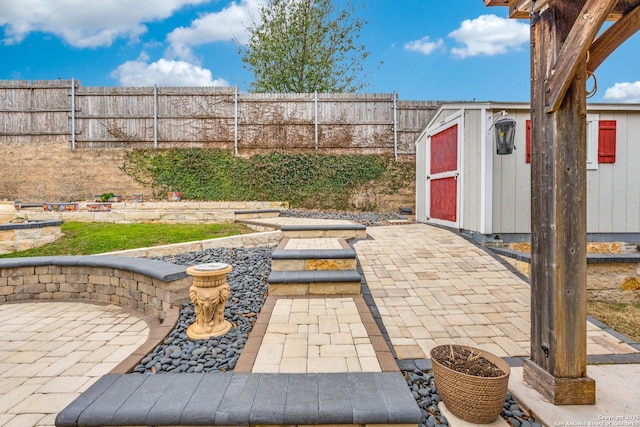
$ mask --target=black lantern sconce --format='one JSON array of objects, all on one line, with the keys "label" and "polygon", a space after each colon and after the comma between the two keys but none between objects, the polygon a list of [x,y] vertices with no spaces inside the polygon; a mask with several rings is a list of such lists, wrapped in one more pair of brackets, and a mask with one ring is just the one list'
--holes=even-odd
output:
[{"label": "black lantern sconce", "polygon": [[[499,155],[503,155],[512,154],[514,147],[516,121],[508,117],[504,117],[494,122],[494,137],[497,153]],[[501,111],[502,115],[506,116],[506,111]]]}]

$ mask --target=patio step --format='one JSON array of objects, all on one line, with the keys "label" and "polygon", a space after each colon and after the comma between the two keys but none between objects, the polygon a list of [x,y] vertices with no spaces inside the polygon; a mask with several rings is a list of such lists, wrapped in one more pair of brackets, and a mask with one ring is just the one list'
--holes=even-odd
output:
[{"label": "patio step", "polygon": [[281,229],[284,238],[339,238],[343,239],[366,238],[366,226],[359,224],[329,224],[327,225],[283,225]]},{"label": "patio step", "polygon": [[355,270],[357,265],[356,252],[351,248],[343,249],[300,249],[296,250],[276,249],[272,254],[272,271],[301,271],[324,270]]},{"label": "patio step", "polygon": [[269,374],[221,372],[222,373],[145,375],[137,374],[109,374],[102,377],[57,415],[55,422],[57,427],[94,426],[205,425],[209,426],[288,425],[339,425],[352,426],[373,425],[416,426],[420,423],[420,411],[401,372],[314,374]]},{"label": "patio step", "polygon": [[320,270],[280,271],[272,271],[268,279],[269,289],[269,295],[288,295],[292,296],[311,295],[347,295],[360,294],[360,290],[362,277],[354,268],[350,270]]}]

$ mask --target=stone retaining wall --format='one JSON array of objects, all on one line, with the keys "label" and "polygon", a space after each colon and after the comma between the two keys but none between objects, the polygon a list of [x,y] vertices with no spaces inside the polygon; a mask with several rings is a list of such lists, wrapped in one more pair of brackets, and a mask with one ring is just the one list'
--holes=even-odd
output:
[{"label": "stone retaining wall", "polygon": [[112,303],[139,310],[163,321],[171,307],[189,301],[188,292],[192,278],[185,273],[185,267],[154,260],[120,257],[96,256],[66,256],[62,257],[45,257],[0,259],[0,303],[34,300],[65,300],[82,299]]},{"label": "stone retaining wall", "polygon": [[0,254],[22,251],[54,242],[62,236],[61,227],[62,222],[56,223],[52,222],[46,226],[31,226],[34,224],[0,224]]},{"label": "stone retaining wall", "polygon": [[46,212],[42,209],[32,208],[19,210],[14,217],[29,220],[36,220],[55,219],[69,221],[119,223],[145,223],[149,222],[164,223],[231,223],[235,221],[234,211],[245,209],[288,209],[288,202],[239,202],[235,201],[229,202],[199,202],[195,201],[177,202],[145,202],[139,203],[129,201],[125,202],[113,202],[111,212],[91,212],[86,209],[86,203],[79,203],[79,211]]}]

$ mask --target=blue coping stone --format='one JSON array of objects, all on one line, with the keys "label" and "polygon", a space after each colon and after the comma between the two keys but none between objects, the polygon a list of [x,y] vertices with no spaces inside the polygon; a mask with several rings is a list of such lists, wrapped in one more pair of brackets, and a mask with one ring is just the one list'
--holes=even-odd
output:
[{"label": "blue coping stone", "polygon": [[83,411],[110,387],[116,380],[123,375],[117,374],[108,374],[101,377],[84,392],[66,407],[56,416],[55,423],[56,426],[65,427],[74,427],[78,425],[78,420]]},{"label": "blue coping stone", "polygon": [[[168,398],[166,409],[162,409],[162,412],[158,412],[158,417],[154,420],[148,420],[147,425],[157,425],[161,423],[160,421],[167,423],[166,418],[160,417],[161,413],[173,413],[177,416],[177,420],[171,419],[170,423],[178,425],[203,425],[212,424],[215,419],[217,411],[221,402],[234,375],[232,372],[222,372],[218,373],[192,374],[201,376],[200,381],[194,381],[194,378],[191,379],[195,385],[189,385],[182,381],[174,387],[176,391],[185,395],[176,402],[172,402]],[[185,374],[175,374],[176,377],[180,377]],[[175,409],[170,407],[175,405]]]},{"label": "blue coping stone", "polygon": [[377,387],[376,377],[380,373],[350,373],[346,375],[349,393],[353,404],[353,423],[358,424],[368,424],[372,423],[379,424],[384,424],[388,422],[388,416],[385,402],[382,398]]},{"label": "blue coping stone", "polygon": [[318,374],[291,374],[289,379],[288,390],[285,404],[283,422],[285,424],[305,424],[312,425],[319,424],[318,393]]},{"label": "blue coping stone", "polygon": [[91,426],[114,425],[112,419],[117,409],[133,396],[145,380],[145,375],[125,375],[120,376],[99,396],[82,412],[78,418],[78,425],[87,426]]},{"label": "blue coping stone", "polygon": [[330,224],[326,225],[281,225],[281,231],[298,231],[321,230],[365,230],[366,226],[359,224]]},{"label": "blue coping stone", "polygon": [[157,375],[143,375],[144,381],[137,389],[134,396],[126,401],[118,408],[114,412],[112,419],[112,423],[118,425],[144,425],[148,414],[158,400],[166,391],[171,382],[170,377],[166,378],[161,378]]},{"label": "blue coping stone", "polygon": [[256,392],[250,411],[250,418],[249,420],[251,425],[268,424],[274,424],[279,425],[283,424],[286,399],[287,399],[289,376],[288,374],[279,374],[266,373],[260,374],[260,378]]},{"label": "blue coping stone", "polygon": [[342,373],[334,374],[318,374],[318,424],[354,424],[353,412],[354,411],[348,386],[346,374]]},{"label": "blue coping stone", "polygon": [[371,373],[299,374],[238,374],[228,373],[145,375],[141,374],[105,375],[60,413],[56,419],[57,426],[142,425],[200,425],[309,424],[363,424],[367,423],[418,424],[420,417],[420,411],[400,372]]},{"label": "blue coping stone", "polygon": [[146,416],[145,421],[140,425],[159,425],[164,424],[179,425],[182,413],[189,401],[192,397],[194,392],[203,379],[205,374],[185,373],[180,374],[173,374],[151,375],[157,382],[165,382],[163,393],[157,400]]},{"label": "blue coping stone", "polygon": [[272,271],[267,280],[270,283],[310,283],[333,282],[357,282],[361,281],[362,277],[356,270],[305,270],[301,271]]},{"label": "blue coping stone", "polygon": [[[636,254],[587,254],[587,263],[591,264],[598,263],[640,263],[640,255]],[[525,262],[531,262],[531,257],[529,253],[525,253],[505,248],[493,247],[489,246],[488,249],[495,253]]]},{"label": "blue coping stone", "polygon": [[41,221],[34,221],[19,223],[21,222],[16,223],[0,224],[0,231],[5,230],[28,229],[32,229],[43,228],[53,226],[57,226],[62,225],[63,221],[61,220],[45,220]]},{"label": "blue coping stone", "polygon": [[215,419],[214,421],[216,425],[249,425],[250,415],[250,407],[255,398],[260,378],[260,374],[233,374],[226,391],[215,413]]},{"label": "blue coping stone", "polygon": [[356,259],[356,252],[352,249],[313,249],[289,250],[277,249],[272,254],[272,259]]},{"label": "blue coping stone", "polygon": [[432,363],[431,359],[419,359],[415,360],[416,367],[420,370],[425,371],[429,371],[433,369],[432,367]]},{"label": "blue coping stone", "polygon": [[0,259],[0,268],[10,268],[51,265],[60,266],[81,266],[113,268],[135,272],[150,277],[167,282],[177,280],[187,277],[185,266],[181,266],[162,261],[143,258],[115,256],[46,256],[42,257],[29,257],[7,258]]},{"label": "blue coping stone", "polygon": [[400,359],[396,361],[399,369],[401,370],[408,371],[412,371],[417,369],[417,365],[413,359]]},{"label": "blue coping stone", "polygon": [[387,415],[387,422],[390,424],[420,424],[421,412],[409,388],[403,375],[399,372],[383,372],[374,374],[376,385],[385,404]]}]

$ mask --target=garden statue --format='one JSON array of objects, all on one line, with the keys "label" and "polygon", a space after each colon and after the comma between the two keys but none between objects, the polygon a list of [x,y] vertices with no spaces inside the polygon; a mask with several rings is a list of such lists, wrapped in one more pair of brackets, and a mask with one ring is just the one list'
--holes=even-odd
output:
[{"label": "garden statue", "polygon": [[231,327],[231,323],[224,319],[224,309],[230,293],[230,288],[225,275],[233,269],[230,265],[222,263],[210,263],[190,267],[185,271],[194,278],[188,294],[194,306],[196,317],[195,322],[187,328],[187,336],[191,339],[206,339],[216,336],[221,336],[227,333]]}]

